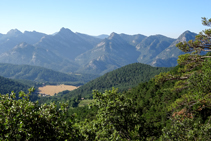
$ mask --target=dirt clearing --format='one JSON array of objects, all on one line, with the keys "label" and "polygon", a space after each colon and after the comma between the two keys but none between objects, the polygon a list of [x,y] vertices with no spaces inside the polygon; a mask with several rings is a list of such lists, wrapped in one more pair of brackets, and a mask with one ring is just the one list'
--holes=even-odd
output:
[{"label": "dirt clearing", "polygon": [[47,85],[43,87],[40,87],[38,88],[39,92],[40,93],[52,96],[54,96],[55,92],[56,94],[65,90],[69,90],[69,91],[79,88],[75,86],[60,84],[62,85],[55,85],[57,86],[53,85]]}]

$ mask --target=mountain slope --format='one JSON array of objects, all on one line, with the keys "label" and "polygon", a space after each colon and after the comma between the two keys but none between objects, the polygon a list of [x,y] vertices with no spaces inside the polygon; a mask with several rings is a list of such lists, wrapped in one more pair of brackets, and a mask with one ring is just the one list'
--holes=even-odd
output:
[{"label": "mountain slope", "polygon": [[186,31],[180,35],[171,45],[161,52],[155,57],[151,63],[148,63],[153,66],[156,66],[161,67],[159,66],[167,67],[176,66],[177,64],[177,62],[176,61],[179,55],[184,54],[184,52],[183,52],[176,47],[176,44],[180,42],[187,41],[195,39],[195,36],[198,34],[188,31]]},{"label": "mountain slope", "polygon": [[0,57],[0,62],[16,64],[26,64],[31,65],[40,66],[56,70],[65,72],[65,70],[68,70],[70,72],[75,71],[77,68],[77,64],[76,64],[65,59],[59,56],[58,56],[51,51],[47,49],[40,48],[30,45],[26,43],[22,43],[16,46],[11,50],[6,53],[1,54]]},{"label": "mountain slope", "polygon": [[152,60],[154,57],[171,45],[172,42],[176,40],[175,39],[169,38],[162,35],[152,35],[154,36],[150,36],[144,39],[136,46],[137,50],[141,52],[141,54],[138,58],[138,61],[141,63],[149,64]]},{"label": "mountain slope", "polygon": [[102,41],[102,39],[95,37],[89,35],[76,32],[75,34],[77,35],[84,40],[88,42],[94,47],[95,46]]},{"label": "mountain slope", "polygon": [[122,34],[124,33],[120,34],[119,35],[119,36],[130,44],[134,46],[135,46],[139,43],[145,38],[147,37],[145,36],[140,34],[132,35]]},{"label": "mountain slope", "polygon": [[34,44],[39,41],[42,37],[46,35],[46,34],[41,33],[34,31],[32,32],[26,31],[23,33],[16,29],[14,29],[10,30],[7,34],[2,34],[0,37],[0,52],[3,53],[8,51],[18,44],[23,43],[21,42],[25,42],[29,44]]},{"label": "mountain slope", "polygon": [[[58,56],[64,58],[64,59],[73,60],[75,59],[75,57],[88,50],[93,48],[93,45],[89,42],[86,40],[85,40],[78,35],[74,33],[70,30],[65,28],[62,28],[57,34],[53,36],[51,35],[44,36],[39,42],[35,44],[35,47],[46,49],[52,52]],[[96,40],[98,40],[97,37]]]},{"label": "mountain slope", "polygon": [[0,77],[0,94],[4,94],[11,93],[11,91],[14,91],[17,95],[22,89],[22,91],[27,92],[28,92],[28,88],[29,88],[31,87],[27,85],[23,85],[23,84],[7,78],[5,78],[1,76]]},{"label": "mountain slope", "polygon": [[117,34],[113,33],[109,36],[110,37],[105,39],[92,49],[78,56],[75,60],[79,64],[83,66],[79,70],[79,72],[83,72],[87,71],[90,73],[98,73],[103,74],[114,69],[118,68],[131,63],[137,62],[137,58],[139,54],[140,53],[136,51],[136,48],[128,43]]},{"label": "mountain slope", "polygon": [[80,83],[82,84],[87,82],[99,76],[95,75],[85,75],[83,74],[79,75],[71,74],[67,74],[59,72],[44,68],[36,66],[22,65],[16,65],[10,64],[0,63],[0,76],[3,76],[8,78],[17,79],[23,79],[30,80],[38,82],[42,82],[59,83],[63,83],[67,82],[72,83]]},{"label": "mountain slope", "polygon": [[[196,34],[189,31],[184,32],[178,39],[169,38],[162,35],[154,35],[147,37],[140,34],[132,35],[111,33],[110,36],[104,39],[103,40],[95,37],[80,33],[74,33],[70,30],[62,27],[61,30],[54,35],[47,35],[36,32],[29,32],[27,31],[23,33],[16,29],[10,31],[6,34],[0,35],[0,63],[26,64],[44,67],[58,71],[68,73],[78,73],[97,74],[102,75],[108,72],[126,65],[137,62],[148,64],[153,66],[166,67],[176,66],[177,62],[176,62],[178,55],[182,54],[182,52],[174,46],[180,41],[186,41],[194,38]],[[25,42],[18,43],[21,41],[27,41]]]}]

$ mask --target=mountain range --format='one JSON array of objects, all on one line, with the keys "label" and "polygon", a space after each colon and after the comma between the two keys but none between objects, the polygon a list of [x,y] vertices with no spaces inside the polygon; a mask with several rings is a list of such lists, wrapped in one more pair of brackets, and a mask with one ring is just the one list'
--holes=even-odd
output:
[{"label": "mountain range", "polygon": [[140,34],[132,35],[112,33],[108,35],[103,34],[98,36],[92,36],[85,34],[72,32],[70,29],[65,28],[61,28],[60,31],[52,35],[41,33],[35,31],[31,32],[27,31],[23,33],[16,29],[12,29],[6,34],[0,34],[0,63],[22,64],[39,66],[67,73],[85,73],[102,75],[108,72],[129,64],[138,62],[151,65],[151,66],[164,67],[171,67],[177,65],[177,56],[184,53],[175,47],[176,43],[183,41],[187,41],[195,38],[196,33],[186,31],[180,35],[176,40],[162,35],[145,36]]}]

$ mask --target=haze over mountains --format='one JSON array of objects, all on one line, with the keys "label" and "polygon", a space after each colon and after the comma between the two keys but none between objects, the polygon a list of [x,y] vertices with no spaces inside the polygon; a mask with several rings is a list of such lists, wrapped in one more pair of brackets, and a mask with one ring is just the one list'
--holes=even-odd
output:
[{"label": "haze over mountains", "polygon": [[102,74],[132,63],[138,62],[160,67],[168,67],[175,66],[178,55],[183,54],[175,45],[180,41],[187,41],[195,38],[195,33],[188,31],[186,31],[180,35],[176,40],[162,35],[153,35],[148,37],[140,34],[132,35],[111,33],[110,36],[106,35],[92,36],[80,33],[75,33],[66,28],[61,28],[60,31],[52,35],[48,35],[34,31],[32,32],[26,31],[23,33],[16,29],[11,30],[6,34],[0,34],[0,63],[25,64],[39,66],[62,72],[69,73],[71,72],[78,73]]}]

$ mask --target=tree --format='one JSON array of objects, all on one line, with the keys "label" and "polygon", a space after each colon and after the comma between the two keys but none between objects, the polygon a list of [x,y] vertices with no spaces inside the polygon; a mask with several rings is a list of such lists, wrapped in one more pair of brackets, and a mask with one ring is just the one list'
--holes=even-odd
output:
[{"label": "tree", "polygon": [[[179,56],[178,60],[178,64],[182,66],[178,71],[178,75],[168,73],[164,73],[156,76],[156,81],[158,84],[166,81],[173,80],[177,80],[173,89],[171,90],[180,92],[186,90],[184,94],[167,108],[170,111],[172,111],[172,115],[169,117],[172,122],[171,126],[163,128],[163,134],[162,138],[170,140],[211,140],[210,136],[211,128],[210,124],[211,118],[211,71],[211,57],[209,52],[205,56],[198,55],[203,51],[211,52],[211,29],[206,29],[198,34],[195,39],[187,42],[181,42],[176,45],[178,48],[185,52],[191,52],[191,54],[187,54]],[[202,24],[207,26],[211,26],[211,19],[202,18]]]},{"label": "tree", "polygon": [[178,140],[210,140],[211,138],[211,127],[210,123],[211,119],[211,84],[210,86],[211,80],[211,59],[209,58],[208,57],[207,61],[203,62],[202,67],[200,71],[196,72],[187,79],[186,81],[190,83],[187,84],[187,90],[185,94],[184,94],[169,106],[167,110],[172,111],[172,115],[169,117],[172,121],[172,125],[169,127],[165,127],[163,130],[163,136],[165,139]]},{"label": "tree", "polygon": [[97,107],[98,111],[96,117],[96,119],[91,121],[87,120],[84,122],[80,124],[82,134],[86,137],[86,140],[135,140],[140,138],[142,137],[138,136],[139,124],[138,125],[140,118],[138,114],[137,115],[136,106],[132,99],[127,98],[124,94],[118,93],[117,94],[117,89],[112,88],[114,89],[107,91],[106,90],[104,94],[97,91],[93,91],[93,97],[95,101],[91,106],[93,107]]},{"label": "tree", "polygon": [[0,136],[0,140],[67,140],[83,140],[79,133],[79,130],[73,125],[75,124],[74,115],[67,117],[67,105],[62,103],[59,111],[54,103],[47,105],[46,104],[39,106],[37,101],[34,103],[29,100],[29,95],[35,88],[30,88],[28,94],[25,94],[22,90],[18,95],[22,98],[17,100],[14,92],[4,95],[0,95],[0,131],[1,129]]}]

